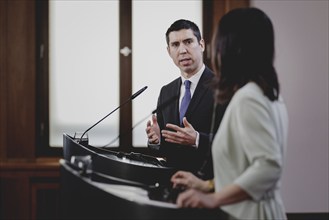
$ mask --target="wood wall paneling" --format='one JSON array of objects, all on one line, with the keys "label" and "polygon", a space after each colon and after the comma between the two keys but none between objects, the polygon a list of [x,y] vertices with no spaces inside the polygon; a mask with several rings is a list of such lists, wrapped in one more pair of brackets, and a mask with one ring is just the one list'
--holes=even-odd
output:
[{"label": "wood wall paneling", "polygon": [[6,56],[6,48],[7,44],[6,41],[7,37],[6,32],[7,23],[6,22],[7,12],[6,7],[7,9],[7,2],[5,1],[0,1],[0,161],[6,158],[6,146],[5,148],[7,141],[7,128],[6,130],[7,120],[6,114],[7,92],[6,65],[7,61]]},{"label": "wood wall paneling", "polygon": [[204,60],[205,64],[210,67],[211,67],[211,43],[214,31],[216,30],[219,21],[222,16],[229,11],[235,8],[244,7],[249,7],[250,3],[249,0],[204,0],[203,3],[203,37],[205,41],[206,45]]},{"label": "wood wall paneling", "polygon": [[[132,0],[126,0],[124,1],[120,1],[119,5],[120,17],[119,26],[120,36],[120,49],[127,47],[133,50],[132,45],[132,34],[131,30],[132,20]],[[131,74],[132,70],[132,58],[131,54],[127,56],[120,54],[120,64],[119,68],[120,76],[120,103],[125,102],[132,94],[132,78]],[[128,132],[132,126],[132,104],[133,103],[129,102],[120,109],[120,126],[119,130],[120,134],[124,134]],[[132,150],[132,133],[128,133],[127,135],[122,135],[119,140],[122,151],[128,152]]]},{"label": "wood wall paneling", "polygon": [[8,177],[4,178],[0,178],[1,202],[0,219],[26,219],[30,216],[30,212],[29,187],[29,181],[24,174],[15,173],[15,176]]},{"label": "wood wall paneling", "polygon": [[0,162],[0,219],[58,219],[59,209],[59,201],[60,191],[59,180],[60,176],[59,171],[59,158],[50,159],[48,158],[41,159],[41,158],[34,161],[27,162],[24,160],[13,160],[4,162]]},{"label": "wood wall paneling", "polygon": [[30,159],[35,157],[35,101],[36,97],[35,88],[36,75],[35,60],[35,1],[7,1],[6,33],[7,32],[5,57],[7,57],[6,69],[7,93],[7,97],[6,101],[7,109],[6,113],[7,117],[7,158],[28,158]]},{"label": "wood wall paneling", "polygon": [[[51,183],[36,182],[32,182],[30,187],[31,193],[31,219],[53,219],[55,220],[60,219],[60,201],[59,184],[57,183]],[[53,198],[51,199],[48,198]]]}]

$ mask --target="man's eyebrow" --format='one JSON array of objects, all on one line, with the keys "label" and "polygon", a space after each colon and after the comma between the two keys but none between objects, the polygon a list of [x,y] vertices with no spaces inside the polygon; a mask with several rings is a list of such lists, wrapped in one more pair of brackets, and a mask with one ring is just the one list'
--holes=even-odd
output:
[{"label": "man's eyebrow", "polygon": [[176,41],[173,41],[169,43],[171,44],[179,43],[179,42],[177,39]]},{"label": "man's eyebrow", "polygon": [[193,41],[193,38],[186,38],[188,39],[184,39],[183,42],[189,41]]},{"label": "man's eyebrow", "polygon": [[[193,38],[187,38],[183,40],[182,41],[182,42],[193,41]],[[174,41],[169,43],[171,44],[169,45],[173,45],[178,43],[181,41]]]}]

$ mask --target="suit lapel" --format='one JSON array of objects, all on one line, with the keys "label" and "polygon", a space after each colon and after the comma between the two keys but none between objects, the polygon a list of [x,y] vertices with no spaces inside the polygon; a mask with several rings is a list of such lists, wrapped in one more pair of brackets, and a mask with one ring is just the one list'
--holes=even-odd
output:
[{"label": "suit lapel", "polygon": [[179,99],[181,83],[181,78],[178,78],[175,83],[173,90],[176,94],[174,95],[178,98],[174,101],[174,103],[171,108],[172,109],[170,109],[173,114],[174,125],[175,124],[179,125]]},{"label": "suit lapel", "polygon": [[210,80],[212,76],[212,74],[208,68],[206,67],[199,81],[197,86],[190,103],[188,107],[187,111],[185,115],[187,116],[191,116],[193,113],[195,109],[199,104],[204,96],[204,95],[210,88],[206,85]]}]

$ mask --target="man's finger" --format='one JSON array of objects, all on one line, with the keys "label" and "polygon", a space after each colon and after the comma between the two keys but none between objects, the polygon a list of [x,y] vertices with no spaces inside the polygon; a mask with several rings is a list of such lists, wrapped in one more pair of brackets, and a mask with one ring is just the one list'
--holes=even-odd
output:
[{"label": "man's finger", "polygon": [[176,125],[168,123],[167,125],[166,123],[166,127],[170,129],[172,129],[176,131],[182,131],[182,128]]},{"label": "man's finger", "polygon": [[153,124],[157,124],[157,119],[156,115],[153,114],[152,117]]},{"label": "man's finger", "polygon": [[190,127],[191,124],[187,121],[186,117],[184,117],[183,120],[184,127]]}]

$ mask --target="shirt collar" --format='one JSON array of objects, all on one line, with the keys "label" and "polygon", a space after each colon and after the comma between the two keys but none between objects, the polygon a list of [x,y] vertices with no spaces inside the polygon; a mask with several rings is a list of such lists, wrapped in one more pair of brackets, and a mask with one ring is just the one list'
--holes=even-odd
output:
[{"label": "shirt collar", "polygon": [[199,81],[201,77],[201,76],[205,69],[205,65],[203,63],[203,65],[198,72],[188,79],[187,79],[182,76],[181,75],[182,84],[184,84],[185,80],[187,80],[191,81],[191,85],[197,85],[197,84]]}]

